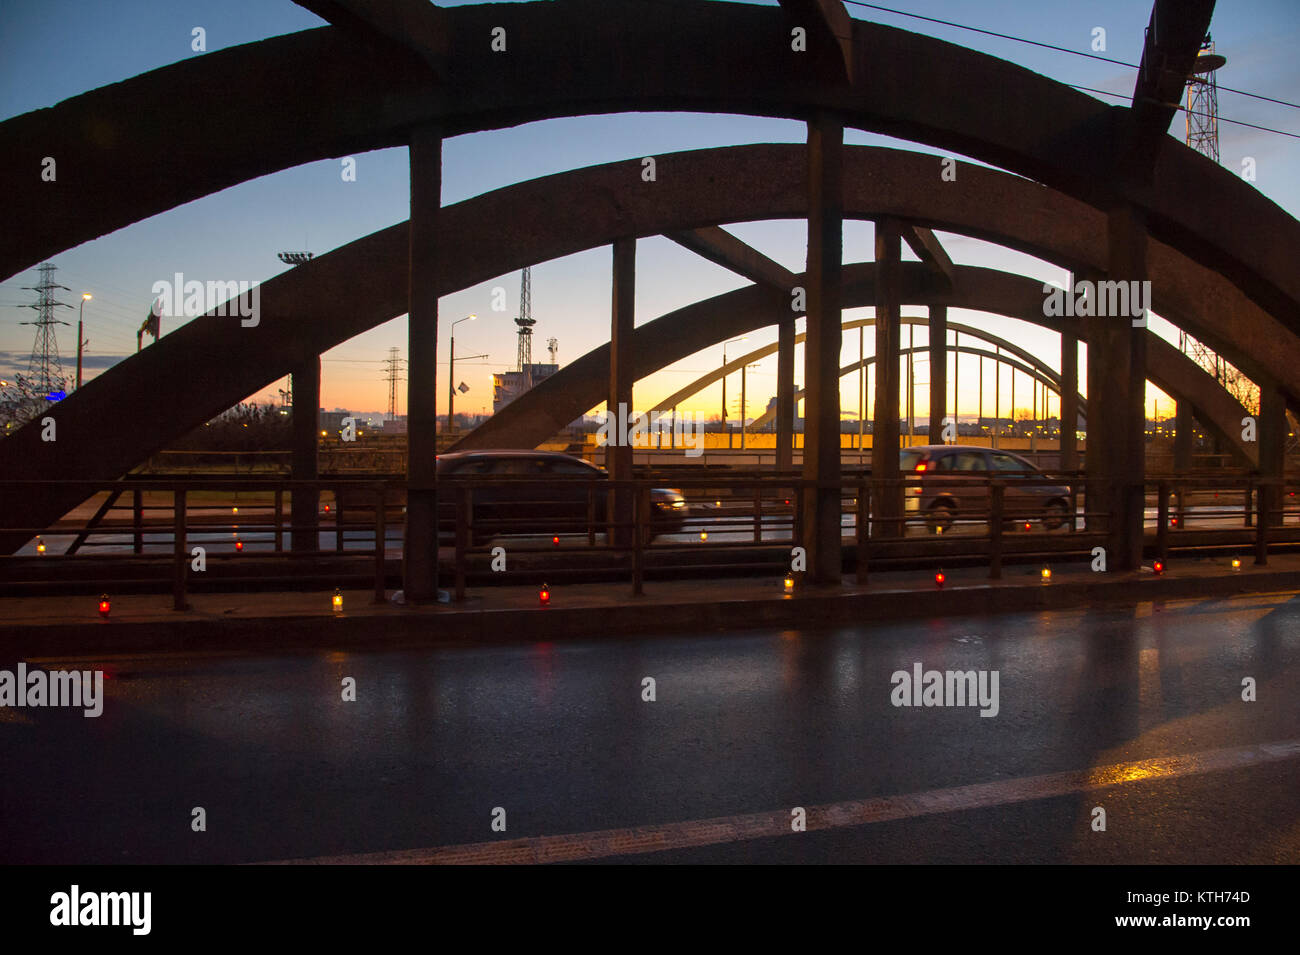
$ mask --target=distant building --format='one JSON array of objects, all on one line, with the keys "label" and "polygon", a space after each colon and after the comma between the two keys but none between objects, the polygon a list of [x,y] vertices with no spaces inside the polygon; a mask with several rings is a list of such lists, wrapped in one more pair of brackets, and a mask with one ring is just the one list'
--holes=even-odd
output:
[{"label": "distant building", "polygon": [[339,434],[343,427],[343,419],[350,416],[351,412],[344,410],[325,411],[322,407],[319,412],[319,430],[326,432],[331,435]]},{"label": "distant building", "polygon": [[510,371],[493,375],[493,413],[498,413],[503,408],[526,391],[557,372],[559,368],[558,364],[544,363],[535,363],[527,366],[527,371]]},{"label": "distant building", "polygon": [[[777,428],[777,412],[778,396],[772,396],[768,402],[765,411],[772,416],[768,423],[759,430],[763,432],[775,432]],[[796,433],[802,433],[804,428],[804,418],[796,414],[794,418],[793,429]],[[800,389],[796,383],[793,387],[793,391],[796,395]]]}]

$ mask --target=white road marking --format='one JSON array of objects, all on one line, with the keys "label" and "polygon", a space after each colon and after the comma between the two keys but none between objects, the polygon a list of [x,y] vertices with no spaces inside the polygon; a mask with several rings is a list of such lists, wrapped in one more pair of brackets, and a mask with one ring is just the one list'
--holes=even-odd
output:
[{"label": "white road marking", "polygon": [[[807,807],[807,830],[849,827],[1024,802],[1124,785],[1225,771],[1300,757],[1300,739],[1163,757],[1080,770],[894,796]],[[290,860],[267,864],[403,864],[518,864],[570,862],[792,835],[790,808],[776,811],[656,825],[425,848]]]}]

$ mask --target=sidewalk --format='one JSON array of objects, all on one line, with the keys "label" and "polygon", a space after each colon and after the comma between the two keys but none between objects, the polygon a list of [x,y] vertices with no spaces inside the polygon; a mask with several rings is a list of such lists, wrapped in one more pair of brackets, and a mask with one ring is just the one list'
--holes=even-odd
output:
[{"label": "sidewalk", "polygon": [[864,587],[848,575],[839,587],[802,586],[786,596],[781,578],[647,581],[644,595],[634,598],[628,582],[569,584],[552,587],[549,604],[543,606],[535,586],[480,587],[470,590],[464,602],[405,607],[391,601],[375,605],[371,590],[344,590],[342,613],[331,610],[332,591],[191,594],[189,611],[172,611],[170,594],[119,595],[113,598],[110,618],[100,619],[94,596],[0,598],[0,657],[58,654],[212,650],[262,652],[320,649],[385,649],[417,646],[528,642],[629,633],[689,633],[769,627],[819,627],[952,615],[1056,610],[1106,604],[1300,590],[1300,555],[1278,555],[1260,569],[1244,554],[1241,570],[1233,572],[1226,557],[1173,562],[1160,577],[1148,568],[1129,574],[1092,573],[1087,563],[1060,564],[1045,583],[1039,567],[1010,566],[1001,581],[989,581],[985,567],[952,568],[940,590],[931,571],[896,571],[874,574]]}]

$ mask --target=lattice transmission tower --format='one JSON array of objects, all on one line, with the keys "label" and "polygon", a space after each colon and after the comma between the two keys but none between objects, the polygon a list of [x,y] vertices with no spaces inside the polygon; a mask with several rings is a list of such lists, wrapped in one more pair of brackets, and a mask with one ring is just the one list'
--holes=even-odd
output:
[{"label": "lattice transmission tower", "polygon": [[386,378],[388,382],[388,406],[386,414],[386,420],[395,420],[398,415],[398,385],[402,360],[399,356],[399,349],[395,346],[390,348],[388,359],[384,361]]},{"label": "lattice transmission tower", "polygon": [[52,281],[52,274],[57,268],[47,261],[39,266],[40,280],[37,286],[23,288],[38,292],[38,302],[22,305],[38,312],[37,320],[19,324],[36,326],[36,334],[26,376],[33,390],[40,396],[64,390],[65,378],[59,354],[54,326],[70,324],[53,318],[56,307],[72,307],[54,299],[55,289],[69,289]]}]

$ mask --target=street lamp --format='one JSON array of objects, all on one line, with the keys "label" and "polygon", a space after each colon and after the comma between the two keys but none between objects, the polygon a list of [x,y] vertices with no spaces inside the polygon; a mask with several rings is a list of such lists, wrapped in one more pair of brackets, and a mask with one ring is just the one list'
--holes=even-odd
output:
[{"label": "street lamp", "polygon": [[742,365],[740,409],[741,425],[741,449],[746,450],[747,412],[746,385],[746,372],[749,367],[757,368],[759,364],[755,364],[749,365]]},{"label": "street lamp", "polygon": [[83,347],[86,343],[83,337],[83,331],[84,309],[85,302],[92,299],[91,293],[83,293],[79,311],[78,332],[77,355],[76,388],[79,389],[82,383],[82,365]]},{"label": "street lamp", "polygon": [[454,351],[454,329],[457,324],[466,321],[476,320],[477,314],[471,314],[463,318],[451,322],[451,331],[448,380],[449,392],[448,411],[446,433],[451,433],[454,429],[454,396],[455,392],[454,365],[455,356]]},{"label": "street lamp", "polygon": [[728,448],[731,447],[730,435],[727,431],[727,413],[726,390],[726,347],[731,344],[746,341],[748,336],[743,336],[723,343],[722,382],[722,418],[721,425],[723,432],[728,436]]}]

